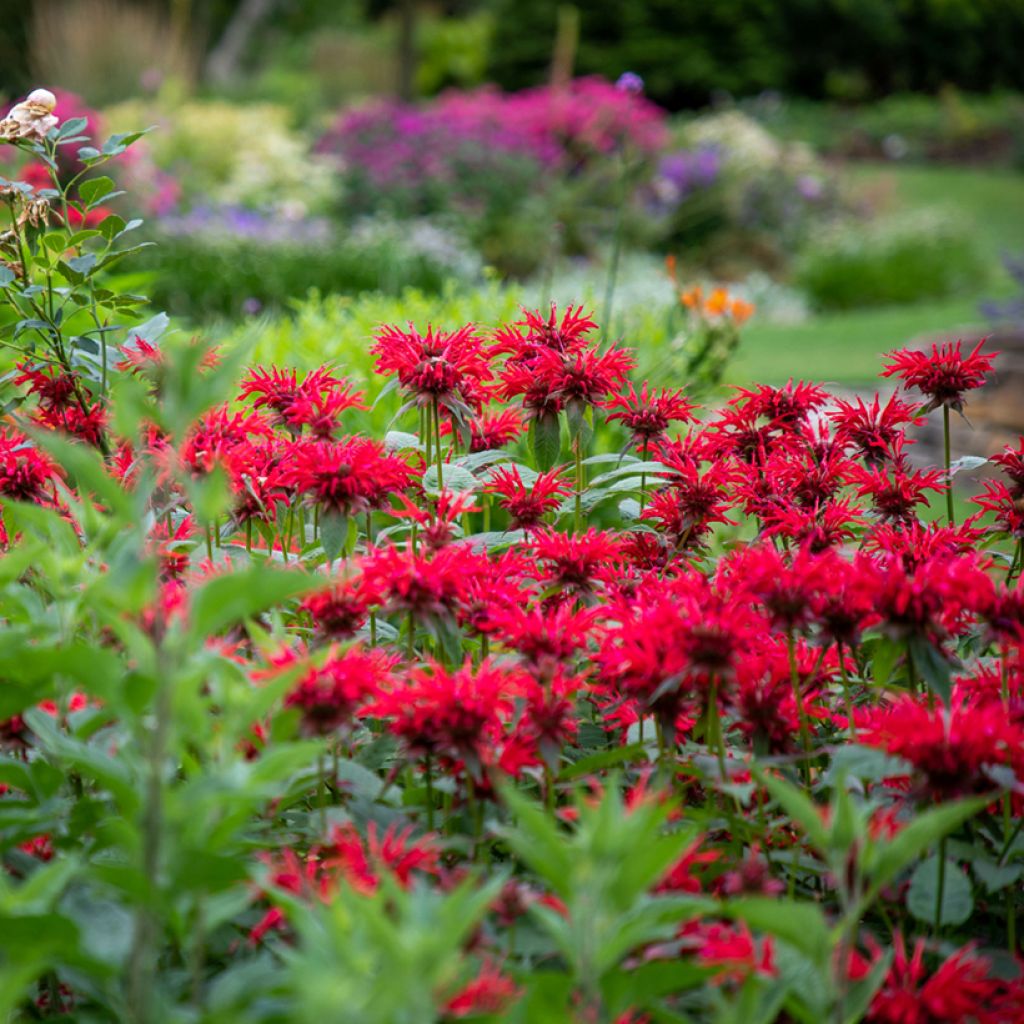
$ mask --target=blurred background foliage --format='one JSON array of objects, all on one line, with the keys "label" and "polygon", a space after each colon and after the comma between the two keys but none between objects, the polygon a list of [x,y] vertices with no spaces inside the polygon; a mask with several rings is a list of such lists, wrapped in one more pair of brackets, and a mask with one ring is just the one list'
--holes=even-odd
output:
[{"label": "blurred background foliage", "polygon": [[[847,384],[869,376],[878,353],[925,332],[976,331],[994,311],[1018,309],[1021,276],[1004,256],[1024,247],[1024,0],[586,0],[145,0],[0,0],[0,95],[11,101],[38,83],[59,89],[61,117],[87,116],[93,133],[156,127],[112,172],[130,196],[112,201],[116,213],[145,220],[142,232],[160,245],[143,253],[129,285],[194,326],[230,337],[258,328],[282,359],[290,351],[311,362],[343,340],[347,349],[366,343],[366,310],[398,322],[419,314],[448,324],[521,303],[586,302],[601,320],[615,283],[611,330],[671,361],[684,285],[721,283],[758,306],[729,377],[774,379],[774,367],[795,359]],[[642,95],[614,85],[625,71],[641,76]],[[32,177],[33,168],[0,163],[0,173]]]},{"label": "blurred background foliage", "polygon": [[333,104],[369,88],[376,90],[400,78],[403,24],[412,21],[415,64],[410,80],[420,95],[489,80],[511,90],[532,85],[548,71],[560,21],[578,20],[577,74],[616,78],[626,67],[643,76],[652,99],[672,109],[704,104],[723,91],[742,96],[773,89],[792,96],[849,101],[876,99],[895,92],[934,91],[951,84],[969,92],[1024,88],[1024,6],[1017,0],[722,0],[710,5],[702,0],[587,0],[577,11],[551,0],[115,0],[1,0],[0,87],[14,93],[59,64],[65,85],[97,104],[130,96],[141,78],[174,75],[221,84],[245,71],[264,98]]}]

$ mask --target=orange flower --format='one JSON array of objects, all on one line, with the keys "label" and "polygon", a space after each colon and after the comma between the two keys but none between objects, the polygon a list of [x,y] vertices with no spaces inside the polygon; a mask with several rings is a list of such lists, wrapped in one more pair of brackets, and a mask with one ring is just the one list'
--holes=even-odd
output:
[{"label": "orange flower", "polygon": [[702,301],[703,295],[701,286],[695,286],[689,290],[680,292],[680,300],[687,308],[694,309],[699,308]]},{"label": "orange flower", "polygon": [[735,299],[731,301],[730,310],[730,314],[735,324],[739,326],[748,320],[755,311],[755,304],[739,299]]},{"label": "orange flower", "polygon": [[719,287],[714,289],[709,297],[704,304],[704,311],[707,316],[718,316],[723,315],[727,311],[730,300],[727,291],[723,288]]}]

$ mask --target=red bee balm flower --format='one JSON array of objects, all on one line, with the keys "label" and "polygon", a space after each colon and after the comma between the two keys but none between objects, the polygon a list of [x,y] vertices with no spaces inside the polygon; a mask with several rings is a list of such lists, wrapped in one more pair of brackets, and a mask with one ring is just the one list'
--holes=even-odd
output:
[{"label": "red bee balm flower", "polygon": [[639,395],[631,382],[626,393],[616,395],[603,404],[605,408],[618,410],[607,417],[609,422],[620,421],[632,434],[632,441],[646,450],[651,444],[664,435],[671,422],[695,422],[693,411],[696,407],[685,398],[681,390],[656,392],[644,381]]},{"label": "red bee balm flower", "polygon": [[573,489],[571,482],[561,479],[559,469],[538,474],[530,486],[523,482],[518,466],[495,468],[485,490],[500,496],[498,504],[510,514],[510,529],[536,527],[547,513],[558,507],[564,497],[572,493]]},{"label": "red bee balm flower", "polygon": [[890,353],[890,362],[881,375],[885,377],[900,376],[906,388],[915,388],[930,399],[923,410],[930,411],[943,405],[962,412],[965,393],[983,386],[986,376],[991,370],[996,353],[980,353],[984,343],[983,338],[967,356],[963,355],[961,342],[933,346],[930,354],[922,350],[905,349]]}]

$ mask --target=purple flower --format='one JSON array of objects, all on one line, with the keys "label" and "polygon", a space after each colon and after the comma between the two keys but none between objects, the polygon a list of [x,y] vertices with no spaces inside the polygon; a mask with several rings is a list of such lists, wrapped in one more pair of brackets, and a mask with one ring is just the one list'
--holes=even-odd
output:
[{"label": "purple flower", "polygon": [[619,91],[634,95],[642,94],[644,90],[644,80],[634,72],[628,71],[622,74],[618,79],[616,83],[616,87]]}]

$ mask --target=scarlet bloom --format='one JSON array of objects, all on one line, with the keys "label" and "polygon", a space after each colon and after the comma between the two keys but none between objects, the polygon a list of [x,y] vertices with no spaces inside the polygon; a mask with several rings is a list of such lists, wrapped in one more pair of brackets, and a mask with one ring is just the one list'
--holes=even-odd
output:
[{"label": "scarlet bloom", "polygon": [[926,419],[917,413],[914,407],[903,401],[894,393],[883,407],[877,393],[869,406],[859,396],[854,403],[836,399],[834,410],[828,415],[835,428],[836,443],[851,447],[856,455],[870,465],[888,460],[891,454],[904,440],[903,427],[911,425],[922,425]]},{"label": "scarlet bloom", "polygon": [[972,705],[956,699],[948,710],[940,705],[930,709],[914,696],[904,695],[888,706],[864,711],[856,718],[860,741],[908,761],[918,776],[924,795],[940,799],[993,790],[994,784],[985,772],[986,767],[1011,764],[1024,742],[1024,732],[1008,720],[1005,709],[999,704]]},{"label": "scarlet bloom", "polygon": [[59,478],[58,468],[38,450],[26,436],[16,431],[0,427],[0,496],[26,502],[47,503],[55,499],[54,485]]},{"label": "scarlet bloom", "polygon": [[492,963],[485,961],[476,977],[459,990],[447,1003],[444,1011],[447,1016],[457,1018],[501,1013],[519,995],[519,989],[511,979],[501,973],[499,969]]},{"label": "scarlet bloom", "polygon": [[476,669],[468,662],[453,673],[433,663],[428,669],[414,669],[403,682],[381,693],[362,710],[365,716],[383,719],[392,733],[401,739],[412,756],[436,756],[477,766],[486,760],[502,733],[502,724],[512,713],[514,696],[526,691],[529,680],[519,669],[505,669],[486,659]]},{"label": "scarlet bloom", "polygon": [[929,399],[923,410],[928,411],[943,406],[962,412],[965,393],[983,386],[997,353],[981,353],[985,339],[981,339],[969,354],[963,355],[961,342],[932,345],[931,353],[920,350],[902,349],[890,354],[890,362],[883,371],[882,377],[900,376],[906,388],[915,388]]},{"label": "scarlet bloom", "polygon": [[870,1024],[963,1024],[968,1020],[980,1024],[1009,1024],[1018,1019],[1022,1008],[1020,982],[1007,982],[992,975],[989,961],[975,952],[971,946],[959,949],[932,972],[925,965],[926,940],[917,940],[909,957],[904,937],[898,931],[894,936],[895,959],[881,987],[873,999],[865,1019]]},{"label": "scarlet bloom", "polygon": [[484,412],[470,422],[470,452],[478,452],[503,448],[521,436],[525,428],[520,413],[515,409],[503,409],[497,412],[491,413]]},{"label": "scarlet bloom", "polygon": [[351,722],[360,704],[391,683],[391,671],[397,659],[378,650],[365,651],[357,646],[342,652],[331,649],[322,664],[311,666],[285,698],[284,706],[298,708],[302,713],[303,731],[311,735],[326,735]]},{"label": "scarlet bloom", "polygon": [[621,557],[622,545],[621,540],[612,534],[592,529],[578,535],[560,534],[548,528],[537,532],[533,538],[533,548],[545,582],[558,588],[559,592],[556,596],[561,600],[592,594],[594,582],[607,564]]},{"label": "scarlet bloom", "polygon": [[326,588],[311,595],[302,602],[301,608],[308,613],[322,632],[331,637],[342,638],[354,635],[365,622],[372,597],[364,577],[360,576],[355,578],[343,579]]},{"label": "scarlet bloom", "polygon": [[300,400],[306,400],[339,387],[347,389],[345,382],[336,377],[328,367],[321,367],[312,371],[300,380],[298,371],[292,369],[288,370],[273,366],[268,369],[258,367],[251,369],[243,381],[239,397],[244,400],[255,396],[254,408],[259,409],[265,407],[279,416],[279,422],[284,422],[287,410]]},{"label": "scarlet bloom", "polygon": [[645,380],[638,394],[633,384],[629,383],[627,392],[615,395],[603,404],[606,409],[618,410],[607,417],[609,422],[620,421],[631,433],[633,443],[647,448],[664,436],[671,422],[695,422],[693,412],[696,407],[683,396],[682,390],[671,391],[667,389],[654,391]]},{"label": "scarlet bloom", "polygon": [[1021,438],[1016,449],[1009,445],[1005,446],[1002,451],[991,457],[989,461],[1001,467],[1005,475],[1010,479],[1012,492],[1016,498],[1024,497],[1024,438]]},{"label": "scarlet bloom", "polygon": [[997,531],[1004,532],[1018,539],[1024,537],[1024,494],[1018,495],[1001,481],[986,480],[983,484],[983,493],[969,499],[985,512],[991,512],[994,516],[994,527]]},{"label": "scarlet bloom", "polygon": [[368,894],[375,892],[379,886],[381,875],[385,874],[397,881],[402,888],[408,888],[417,875],[436,876],[439,872],[439,851],[429,837],[412,839],[413,826],[401,829],[394,823],[380,836],[376,823],[371,821],[364,838],[352,823],[335,827],[328,844],[318,851],[323,868],[333,876],[342,878],[356,891]]},{"label": "scarlet bloom", "polygon": [[[584,313],[582,306],[568,306],[559,320],[556,303],[552,303],[547,318],[539,311],[523,311],[524,317],[513,326],[500,329],[495,335],[494,353],[510,355],[509,362],[531,362],[541,350],[549,349],[556,352],[565,353],[585,346],[588,334],[598,326],[589,314]],[[514,328],[525,328],[521,332]]]},{"label": "scarlet bloom", "polygon": [[719,984],[726,981],[741,982],[753,973],[769,977],[776,975],[773,946],[769,937],[756,941],[746,924],[734,925],[711,923],[699,927],[697,937],[697,959],[699,963],[716,969],[712,979]]},{"label": "scarlet bloom", "polygon": [[383,506],[391,494],[399,492],[410,486],[412,479],[410,467],[400,456],[388,453],[380,443],[366,438],[350,437],[337,442],[303,441],[294,444],[282,465],[281,479],[283,483],[304,494],[309,502],[340,515],[357,515]]},{"label": "scarlet bloom", "polygon": [[871,496],[874,511],[885,520],[899,522],[910,522],[916,520],[916,510],[919,505],[929,506],[928,492],[941,495],[946,489],[944,474],[936,470],[913,470],[909,468],[901,454],[897,454],[889,468],[879,465],[871,469],[858,467],[855,473],[859,496]]},{"label": "scarlet bloom", "polygon": [[466,545],[449,545],[427,554],[417,553],[391,546],[379,548],[371,552],[362,562],[364,577],[387,611],[410,615],[418,622],[434,625],[453,620],[463,601],[471,592],[473,581],[478,578],[491,579],[490,562],[485,556],[475,553]]},{"label": "scarlet bloom", "polygon": [[421,405],[437,400],[451,409],[466,413],[473,409],[480,409],[487,394],[485,383],[492,375],[481,340],[471,324],[450,332],[436,331],[430,326],[423,335],[410,323],[406,332],[394,326],[385,326],[375,337],[376,343],[370,351],[377,357],[376,371],[384,376],[396,375],[401,387]]},{"label": "scarlet bloom", "polygon": [[561,469],[556,469],[538,474],[529,486],[523,480],[518,466],[498,467],[492,471],[486,490],[499,496],[498,505],[510,514],[510,529],[530,529],[536,527],[547,513],[558,507],[564,497],[572,493],[573,489],[572,483],[560,477]]}]

